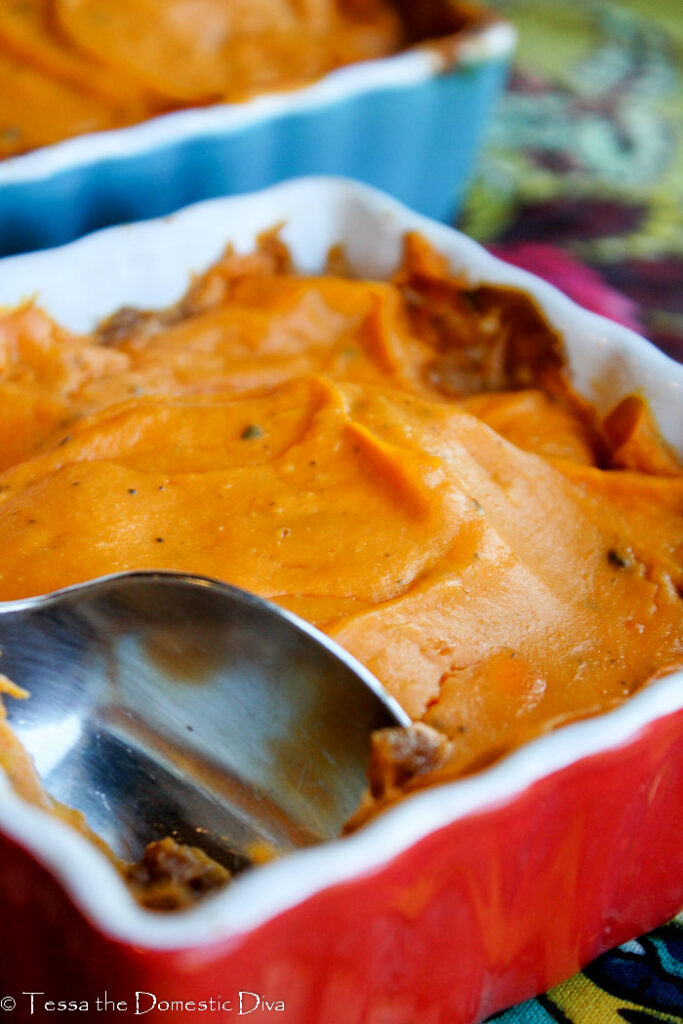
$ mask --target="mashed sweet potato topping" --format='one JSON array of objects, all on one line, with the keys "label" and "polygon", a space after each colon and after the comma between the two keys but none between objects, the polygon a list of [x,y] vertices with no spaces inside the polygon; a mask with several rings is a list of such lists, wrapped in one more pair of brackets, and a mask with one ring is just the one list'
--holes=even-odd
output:
[{"label": "mashed sweet potato topping", "polygon": [[0,158],[11,156],[76,135],[131,124],[172,109],[225,101],[241,101],[265,92],[295,88],[341,66],[361,60],[384,57],[433,34],[460,32],[481,16],[473,5],[430,0],[419,15],[401,0],[139,0],[0,0]]},{"label": "mashed sweet potato topping", "polygon": [[[25,598],[117,570],[164,568],[210,575],[259,593],[317,624],[368,666],[415,720],[446,736],[442,744],[425,728],[397,771],[375,770],[375,799],[424,783],[426,768],[443,778],[475,770],[544,729],[615,706],[651,679],[683,664],[683,474],[640,398],[624,399],[603,423],[573,394],[564,377],[561,342],[526,296],[500,287],[469,288],[419,236],[407,236],[403,264],[391,282],[359,281],[340,273],[312,278],[295,273],[277,236],[269,235],[250,256],[228,252],[175,307],[161,312],[119,311],[90,336],[74,336],[30,303],[0,317],[0,599]],[[395,765],[396,745],[379,738],[380,762]]]}]

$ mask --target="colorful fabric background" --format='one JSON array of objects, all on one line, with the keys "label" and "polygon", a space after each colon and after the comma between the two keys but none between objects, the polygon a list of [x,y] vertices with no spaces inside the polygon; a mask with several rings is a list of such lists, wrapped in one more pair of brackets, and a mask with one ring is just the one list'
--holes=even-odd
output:
[{"label": "colorful fabric background", "polygon": [[[683,64],[683,0],[489,0],[520,28],[520,48],[508,91],[499,105],[473,190],[458,225],[502,256],[547,278],[583,304],[640,330],[670,355],[683,361],[683,94],[679,72]],[[596,960],[584,972],[545,995],[491,1018],[501,1024],[650,1024],[654,1021],[683,1022],[683,918]]]},{"label": "colorful fabric background", "polygon": [[499,106],[479,173],[459,226],[484,243],[498,243],[513,260],[539,244],[554,245],[596,269],[608,283],[634,300],[644,333],[671,355],[683,360],[683,95],[680,70],[683,65],[683,0],[489,0],[518,26],[520,37],[518,58],[507,93]]}]

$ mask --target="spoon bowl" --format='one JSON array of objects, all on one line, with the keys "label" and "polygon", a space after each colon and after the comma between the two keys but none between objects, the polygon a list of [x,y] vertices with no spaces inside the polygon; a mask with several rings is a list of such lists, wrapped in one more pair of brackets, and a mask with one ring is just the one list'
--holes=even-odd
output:
[{"label": "spoon bowl", "polygon": [[371,734],[377,728],[409,724],[408,716],[365,668],[320,631],[292,614],[243,590],[203,577],[156,571],[116,574],[39,597],[0,604],[0,671],[30,692],[30,700],[8,701],[8,721],[34,761],[47,791],[59,801],[84,813],[89,826],[122,858],[135,861],[149,842],[167,836],[199,847],[234,872],[249,863],[254,844],[266,844],[275,854],[334,838],[355,809],[366,786]]}]

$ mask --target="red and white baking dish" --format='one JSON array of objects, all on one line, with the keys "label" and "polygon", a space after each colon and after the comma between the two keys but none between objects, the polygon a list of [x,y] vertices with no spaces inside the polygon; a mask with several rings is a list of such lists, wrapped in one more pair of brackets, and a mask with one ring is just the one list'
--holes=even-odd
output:
[{"label": "red and white baking dish", "polygon": [[[48,1002],[81,1002],[81,1021],[107,1011],[114,1020],[229,1020],[250,1014],[301,1024],[466,1024],[553,985],[604,950],[662,922],[683,906],[683,858],[680,835],[683,806],[683,673],[656,681],[614,711],[567,726],[530,743],[479,774],[412,796],[352,837],[292,855],[239,877],[222,893],[191,910],[166,917],[139,908],[107,861],[77,833],[21,801],[0,778],[0,1006],[15,1020],[55,1019]],[[303,179],[244,197],[209,201],[165,219],[101,232],[62,249],[9,259],[0,264],[0,305],[12,304],[31,294],[59,320],[79,330],[121,305],[163,306],[181,295],[191,271],[202,270],[230,242],[245,250],[260,231],[279,222],[299,268],[321,269],[330,245],[341,242],[355,273],[382,278],[396,267],[403,232],[418,229],[474,283],[483,280],[520,286],[532,294],[564,337],[572,377],[578,389],[604,411],[634,389],[648,398],[669,441],[683,446],[683,370],[629,330],[582,310],[547,284],[496,259],[455,231],[420,217],[374,190],[338,179]]]}]

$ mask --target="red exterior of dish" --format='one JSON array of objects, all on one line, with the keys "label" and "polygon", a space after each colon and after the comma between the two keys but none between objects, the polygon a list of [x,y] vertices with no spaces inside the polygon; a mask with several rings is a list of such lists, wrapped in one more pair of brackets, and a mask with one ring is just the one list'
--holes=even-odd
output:
[{"label": "red exterior of dish", "polygon": [[[65,1016],[41,1009],[44,999],[89,1000],[92,1008],[96,997],[127,1001],[127,1012],[67,1014],[71,1020],[237,1020],[240,989],[285,1004],[285,1011],[255,1009],[250,1019],[311,1024],[470,1024],[505,1006],[547,989],[605,950],[666,920],[683,905],[683,855],[679,830],[683,812],[683,710],[655,721],[627,745],[587,758],[540,781],[510,801],[462,819],[423,839],[379,870],[323,892],[240,938],[188,951],[148,951],[116,942],[97,931],[70,901],[63,889],[31,856],[7,838],[0,839],[0,996],[11,995],[18,1000],[11,1021],[55,1020]],[[160,1000],[231,999],[232,1007],[220,1013],[164,1010],[134,1015],[136,990],[154,994]],[[28,991],[42,991],[31,1016]],[[141,996],[140,1010],[151,1006],[151,997]],[[247,996],[245,1011],[256,1002]]]}]

